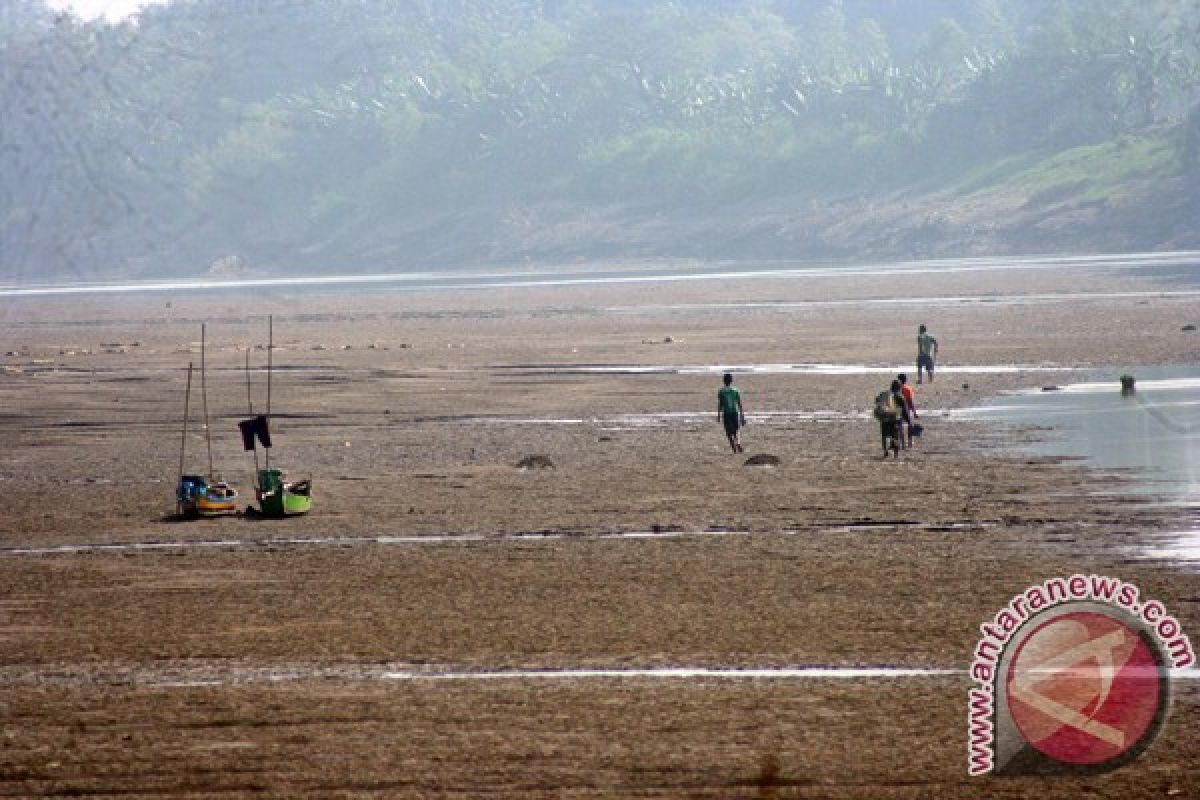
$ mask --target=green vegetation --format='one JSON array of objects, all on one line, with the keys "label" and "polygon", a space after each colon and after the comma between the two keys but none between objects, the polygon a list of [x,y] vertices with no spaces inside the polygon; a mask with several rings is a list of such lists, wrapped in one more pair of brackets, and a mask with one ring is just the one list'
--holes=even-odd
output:
[{"label": "green vegetation", "polygon": [[1068,190],[1071,196],[1084,201],[1110,200],[1117,198],[1131,180],[1142,179],[1150,180],[1166,178],[1178,172],[1179,160],[1176,150],[1165,135],[1136,138],[1120,138],[1114,142],[1078,147],[1060,153],[1017,175],[1014,181],[1034,196],[1054,193],[1063,194]]},{"label": "green vegetation", "polygon": [[[202,270],[230,255],[256,269],[358,270],[611,254],[704,255],[682,232],[697,215],[733,220],[802,213],[849,202],[874,209],[892,198],[996,193],[1022,198],[1020,204],[1119,203],[1131,184],[1150,182],[1164,192],[1196,193],[1182,176],[1200,174],[1200,0],[935,0],[897,5],[855,0],[356,0],[177,0],[117,26],[52,15],[36,0],[11,0],[0,14],[0,154],[0,274],[10,281],[72,273],[89,278]],[[600,241],[587,221],[600,217],[629,230],[646,217],[682,231],[647,244],[606,232]],[[712,226],[710,244],[726,258],[740,253]],[[548,243],[542,229],[566,222],[571,235]],[[803,256],[811,250],[793,240],[776,249]]]},{"label": "green vegetation", "polygon": [[965,194],[990,191],[1021,192],[1035,202],[1068,199],[1085,202],[1118,200],[1126,188],[1136,181],[1166,181],[1181,172],[1181,155],[1174,136],[1160,129],[1140,136],[1122,136],[1113,141],[1076,147],[1048,155],[1028,154],[1002,159],[971,174],[956,189]]}]

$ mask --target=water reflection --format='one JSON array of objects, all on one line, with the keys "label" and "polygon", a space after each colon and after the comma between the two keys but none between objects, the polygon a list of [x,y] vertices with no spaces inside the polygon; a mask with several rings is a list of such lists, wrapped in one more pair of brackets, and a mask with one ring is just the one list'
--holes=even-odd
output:
[{"label": "water reflection", "polygon": [[[490,370],[500,375],[589,375],[594,374],[633,375],[719,375],[725,372],[766,375],[783,374],[796,374],[830,376],[893,375],[905,369],[906,365],[868,364],[805,363],[684,364],[616,364],[546,363],[542,364],[500,364],[489,366]],[[938,374],[981,375],[1015,375],[1022,372],[1069,373],[1078,368],[1057,364],[1000,364],[996,365],[938,365]]]},{"label": "water reflection", "polygon": [[[1177,531],[1151,538],[1149,546],[1140,549],[1140,554],[1147,559],[1175,562],[1186,562],[1193,563],[1200,562],[1200,528],[1196,529]],[[1196,522],[1200,526],[1200,519]]]},{"label": "water reflection", "polygon": [[1155,273],[1164,270],[1178,270],[1184,275],[1191,274],[1200,255],[1200,250],[1109,255],[941,259],[924,261],[852,265],[829,265],[787,261],[713,262],[705,264],[617,265],[575,269],[454,271],[323,275],[190,280],[165,279],[118,283],[86,283],[34,285],[0,284],[0,298],[220,290],[331,288],[385,288],[397,291],[434,291],[528,287],[584,286],[614,284],[666,283],[767,277],[852,278],[905,275],[1047,270],[1059,272],[1070,269],[1126,271],[1145,270]]},{"label": "water reflection", "polygon": [[1116,374],[1109,380],[1022,391],[996,398],[991,405],[958,413],[1009,423],[1052,427],[1053,432],[1027,447],[1039,455],[1079,456],[1096,468],[1133,469],[1145,477],[1136,490],[1164,496],[1170,504],[1189,509],[1192,523],[1177,531],[1157,536],[1139,554],[1149,559],[1200,564],[1200,376],[1183,375],[1176,373],[1138,381],[1133,393],[1123,393]]},{"label": "water reflection", "polygon": [[996,398],[991,405],[965,412],[1009,423],[1054,427],[1054,433],[1044,440],[1029,445],[1039,455],[1083,456],[1089,464],[1103,468],[1135,469],[1145,473],[1147,490],[1168,493],[1187,504],[1200,502],[1200,400],[1200,377],[1174,377],[1138,381],[1134,393],[1122,393],[1119,380],[1074,384],[1048,389],[1024,391]]}]

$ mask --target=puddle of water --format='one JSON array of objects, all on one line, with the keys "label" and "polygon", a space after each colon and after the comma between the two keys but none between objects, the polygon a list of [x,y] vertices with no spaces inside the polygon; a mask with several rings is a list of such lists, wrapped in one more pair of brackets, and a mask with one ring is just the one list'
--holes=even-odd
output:
[{"label": "puddle of water", "polygon": [[[1151,379],[1146,380],[1140,379],[1136,381],[1136,392],[1128,397],[1148,402],[1152,399],[1156,405],[1175,403],[1195,405],[1200,401],[1200,377],[1189,376]],[[1111,381],[1085,382],[1067,384],[1047,392],[1045,388],[1036,388],[1019,390],[1011,393],[1015,395],[1038,395],[1058,393],[1070,395],[1076,394],[1105,395],[1111,397],[1114,393],[1120,396],[1120,381],[1115,379]]]},{"label": "puddle of water", "polygon": [[[77,665],[53,668],[12,666],[0,669],[0,686],[47,685],[78,687],[185,689],[311,681],[369,682],[388,681],[460,682],[471,681],[602,681],[625,680],[700,681],[709,680],[863,681],[962,678],[968,671],[960,667],[910,667],[887,665],[834,666],[825,664],[760,667],[679,666],[653,667],[498,668],[399,663],[319,663],[248,665],[195,661],[163,665]],[[1200,680],[1200,670],[1193,668],[1172,669],[1172,680]]]},{"label": "puddle of water", "polygon": [[[890,681],[914,679],[960,679],[968,673],[964,668],[871,665],[853,666],[807,665],[768,667],[725,667],[697,666],[649,667],[507,668],[503,669],[438,665],[332,663],[326,664],[238,665],[190,661],[173,665],[146,667],[141,665],[101,666],[86,665],[48,668],[14,666],[0,669],[0,686],[52,685],[69,687],[140,688],[172,690],[311,681],[352,683],[387,681],[423,681],[433,685],[443,682],[485,681],[602,681],[625,680],[700,681],[711,680],[734,681],[784,680],[789,681]],[[1172,680],[1200,680],[1200,670],[1193,668],[1171,669]]]},{"label": "puddle of water", "polygon": [[[676,428],[708,425],[713,418],[713,411],[683,411],[677,412],[643,413],[599,415],[584,418],[558,417],[529,417],[477,416],[458,418],[453,422],[486,425],[520,425],[593,426],[603,431],[630,431],[661,428]],[[804,422],[827,422],[865,419],[870,415],[865,412],[846,412],[830,410],[802,411],[798,410],[754,411],[746,415],[748,421],[759,424],[776,425]]]},{"label": "puddle of water", "polygon": [[10,548],[0,549],[0,555],[12,556],[66,555],[83,553],[126,552],[147,552],[161,550],[218,548],[245,546],[253,542],[231,539],[229,540],[209,540],[157,542],[105,543],[51,546],[36,548]]},{"label": "puddle of water", "polygon": [[1182,530],[1154,537],[1148,546],[1139,549],[1139,554],[1147,559],[1177,562],[1189,562],[1196,563],[1200,562],[1200,528],[1193,530]]},{"label": "puddle of water", "polygon": [[644,678],[679,680],[712,678],[727,679],[890,679],[913,677],[942,676],[963,674],[965,670],[949,669],[884,667],[813,667],[741,668],[674,667],[655,668],[506,670],[446,672],[436,673],[412,671],[386,672],[382,677],[388,680],[412,680],[421,679],[444,680],[540,680],[621,679]]},{"label": "puddle of water", "polygon": [[[501,374],[512,375],[574,375],[597,374],[640,375],[647,374],[686,375],[694,374],[712,375],[725,373],[829,375],[847,376],[884,374],[893,375],[911,368],[906,366],[809,363],[757,363],[751,364],[702,365],[588,364],[540,364],[494,365],[489,369]],[[1080,368],[1055,364],[1021,365],[946,365],[938,364],[938,373],[977,375],[1012,374],[1024,372],[1073,372]]]},{"label": "puddle of water", "polygon": [[191,661],[165,665],[84,665],[48,668],[14,666],[0,669],[0,686],[43,685],[78,687],[185,689],[257,684],[272,684],[319,680],[323,682],[425,681],[568,680],[626,680],[630,679],[687,680],[890,680],[964,675],[965,669],[885,666],[841,666],[725,667],[697,666],[653,667],[499,668],[399,663],[365,664],[353,663],[249,665]]},{"label": "puddle of water", "polygon": [[162,541],[71,544],[41,547],[9,548],[0,549],[0,557],[17,557],[169,551],[195,549],[213,549],[301,547],[348,547],[372,545],[391,546],[417,546],[522,541],[548,541],[564,539],[657,539],[744,536],[752,535],[750,531],[713,529],[709,530],[674,530],[618,531],[586,533],[548,532],[528,532],[493,534],[469,534],[387,535],[359,537],[320,537]]},{"label": "puddle of water", "polygon": [[866,308],[882,306],[910,306],[926,308],[945,308],[987,306],[1009,307],[1020,306],[1136,299],[1154,300],[1200,297],[1200,290],[1174,290],[1170,291],[1107,292],[1071,292],[1040,294],[1019,294],[886,298],[862,298],[831,300],[705,303],[682,304],[626,305],[607,307],[605,311],[615,313],[643,313],[649,311],[682,312],[766,311],[790,312],[807,309],[832,308]]},{"label": "puddle of water", "polygon": [[[790,528],[765,533],[715,527],[707,529],[673,529],[584,532],[539,531],[483,534],[475,533],[451,534],[259,538],[207,540],[161,540],[142,542],[84,543],[34,547],[0,548],[0,557],[29,557],[92,554],[110,554],[206,549],[396,546],[418,546],[560,541],[637,540],[736,537],[759,535],[791,536],[811,533],[811,529]],[[880,531],[897,531],[903,528],[932,532],[971,530],[996,526],[996,520],[968,520],[929,524],[903,520],[886,520],[881,522],[815,523],[815,527],[828,533],[856,533]]]}]

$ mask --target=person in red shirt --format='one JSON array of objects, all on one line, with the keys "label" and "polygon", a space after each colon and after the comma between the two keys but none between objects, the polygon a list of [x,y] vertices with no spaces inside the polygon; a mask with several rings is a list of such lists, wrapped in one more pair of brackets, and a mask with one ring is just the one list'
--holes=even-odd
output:
[{"label": "person in red shirt", "polygon": [[907,381],[907,375],[902,373],[896,377],[901,386],[900,390],[904,400],[904,407],[902,416],[905,422],[903,435],[906,439],[906,447],[912,447],[912,431],[913,423],[918,417],[915,405],[915,390]]}]

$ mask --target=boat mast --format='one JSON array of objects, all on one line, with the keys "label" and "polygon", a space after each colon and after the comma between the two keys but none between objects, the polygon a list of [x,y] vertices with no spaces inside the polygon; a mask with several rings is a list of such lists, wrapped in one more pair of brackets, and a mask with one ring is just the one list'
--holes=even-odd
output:
[{"label": "boat mast", "polygon": [[[190,410],[190,393],[192,378],[193,366],[191,361],[188,365],[187,379],[185,393],[185,409],[183,417],[181,440],[181,448],[178,485],[182,485],[185,466],[185,456],[188,418]],[[183,508],[181,499],[177,497],[177,514],[182,514]]]},{"label": "boat mast", "polygon": [[[266,418],[269,430],[271,412],[271,394],[273,359],[273,315],[268,315],[268,346],[267,351],[268,355],[267,374]],[[266,468],[270,470],[270,449],[266,449]]]},{"label": "boat mast", "polygon": [[[245,357],[245,372],[247,393],[248,409],[249,416],[253,418],[254,414],[251,388],[250,357],[251,347],[247,346]],[[252,448],[254,452],[255,468],[255,480],[258,481],[259,463],[258,465],[257,447]]]},{"label": "boat mast", "polygon": [[202,401],[208,460],[208,468],[207,478],[210,482],[213,478],[213,461],[211,443],[211,438],[207,400],[205,359],[206,345],[206,323],[202,323],[201,375],[202,393]]}]

